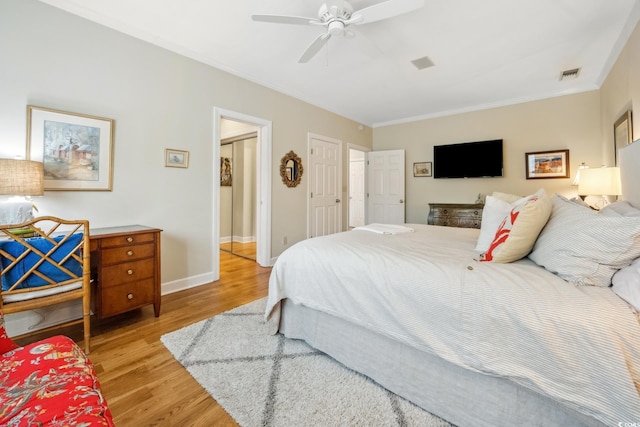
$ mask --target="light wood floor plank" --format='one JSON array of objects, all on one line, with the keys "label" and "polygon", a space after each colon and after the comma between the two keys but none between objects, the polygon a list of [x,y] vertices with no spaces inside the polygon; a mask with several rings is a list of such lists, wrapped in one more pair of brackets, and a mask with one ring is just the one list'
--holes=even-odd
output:
[{"label": "light wood floor plank", "polygon": [[[219,281],[176,293],[162,296],[161,316],[155,319],[152,306],[99,321],[92,319],[91,359],[95,366],[104,394],[113,414],[116,425],[120,427],[167,426],[237,426],[233,419],[227,414],[173,357],[160,341],[162,335],[263,297],[267,295],[270,268],[264,268],[250,260],[221,252],[221,277]],[[78,342],[82,341],[82,329],[80,325],[59,330],[54,332],[69,336]],[[18,341],[24,344],[43,338],[37,335]]]}]

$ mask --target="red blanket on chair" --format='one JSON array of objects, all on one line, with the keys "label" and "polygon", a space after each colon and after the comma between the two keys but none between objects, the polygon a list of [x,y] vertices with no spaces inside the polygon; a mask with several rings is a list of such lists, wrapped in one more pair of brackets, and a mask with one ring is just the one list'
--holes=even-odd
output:
[{"label": "red blanket on chair", "polygon": [[90,361],[81,349],[69,338],[62,336],[56,336],[19,348],[7,337],[2,324],[2,317],[0,313],[0,383],[0,426],[114,426],[108,406],[102,395],[96,373]]}]

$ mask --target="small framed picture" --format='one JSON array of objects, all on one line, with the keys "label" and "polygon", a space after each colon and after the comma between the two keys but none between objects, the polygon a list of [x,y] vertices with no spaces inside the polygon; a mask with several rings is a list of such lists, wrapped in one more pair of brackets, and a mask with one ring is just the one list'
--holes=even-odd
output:
[{"label": "small framed picture", "polygon": [[220,186],[232,186],[232,169],[231,158],[227,157],[221,157],[220,165]]},{"label": "small framed picture", "polygon": [[413,173],[414,177],[431,177],[432,175],[432,162],[419,162],[417,163],[413,163]]},{"label": "small framed picture", "polygon": [[189,160],[189,153],[188,151],[172,149],[165,149],[165,167],[188,168]]},{"label": "small framed picture", "polygon": [[618,166],[618,150],[629,144],[633,141],[632,116],[632,111],[628,109],[614,124],[614,153],[615,165]]},{"label": "small framed picture", "polygon": [[525,153],[526,169],[526,179],[569,178],[570,174],[569,165],[569,150],[556,150],[554,151],[549,151]]}]

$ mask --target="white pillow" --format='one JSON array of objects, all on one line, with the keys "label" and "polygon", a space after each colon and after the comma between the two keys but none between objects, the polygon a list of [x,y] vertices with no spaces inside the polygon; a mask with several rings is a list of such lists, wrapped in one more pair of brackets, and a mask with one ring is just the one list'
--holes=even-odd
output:
[{"label": "white pillow", "polygon": [[481,226],[480,234],[478,238],[475,250],[482,252],[486,251],[489,247],[495,236],[497,230],[500,225],[512,208],[512,204],[493,196],[486,196],[486,198],[482,213]]},{"label": "white pillow", "polygon": [[632,260],[640,257],[640,217],[611,216],[577,205],[556,194],[553,198],[553,209],[549,220],[539,236],[529,257],[532,261],[564,279],[578,285],[610,286],[613,275],[620,269],[630,264]]},{"label": "white pillow", "polygon": [[492,194],[493,197],[504,201],[508,203],[512,204],[519,201],[523,199],[523,197],[506,193],[505,193],[494,191]]},{"label": "white pillow", "polygon": [[632,264],[621,269],[613,275],[612,282],[612,289],[615,293],[634,307],[636,311],[640,312],[640,258],[633,261]]},{"label": "white pillow", "polygon": [[640,217],[640,210],[632,206],[629,202],[623,201],[619,201],[612,203],[605,206],[600,210],[601,213],[607,215],[612,215],[619,214],[617,215],[627,216]]},{"label": "white pillow", "polygon": [[516,202],[499,227],[488,249],[482,255],[481,260],[502,263],[509,263],[525,257],[531,251],[538,236],[549,218],[551,211],[551,201],[544,190],[541,189],[536,193]]}]

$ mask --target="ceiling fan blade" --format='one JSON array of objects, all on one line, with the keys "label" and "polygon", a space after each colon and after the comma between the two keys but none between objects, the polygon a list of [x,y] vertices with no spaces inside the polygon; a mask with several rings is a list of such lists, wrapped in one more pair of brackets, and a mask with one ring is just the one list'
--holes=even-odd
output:
[{"label": "ceiling fan blade", "polygon": [[321,22],[317,19],[313,18],[293,16],[267,15],[252,15],[252,19],[255,21],[261,22],[280,23],[285,24],[308,25],[317,24]]},{"label": "ceiling fan blade", "polygon": [[331,37],[331,33],[323,33],[316,38],[309,46],[305,52],[303,53],[298,62],[301,63],[305,63],[312,59],[328,41]]},{"label": "ceiling fan blade", "polygon": [[393,17],[418,9],[424,7],[424,0],[389,0],[355,11],[348,23],[363,24],[374,22]]}]

